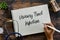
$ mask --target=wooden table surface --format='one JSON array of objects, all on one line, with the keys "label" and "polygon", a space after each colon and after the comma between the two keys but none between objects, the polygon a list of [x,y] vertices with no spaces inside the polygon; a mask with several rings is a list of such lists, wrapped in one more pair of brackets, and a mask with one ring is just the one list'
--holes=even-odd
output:
[{"label": "wooden table surface", "polygon": [[[37,1],[36,3],[36,0],[35,1],[34,3],[34,0],[32,4],[28,2],[22,4],[19,2],[13,3],[10,7],[9,12],[7,9],[4,14],[7,19],[12,19],[11,16],[12,18],[10,11],[10,9],[13,9],[11,8],[16,9],[26,7],[28,7],[38,5],[43,4],[39,2],[41,1]],[[55,13],[54,12],[50,10],[50,14],[52,22],[57,29],[60,29],[60,11]],[[37,34],[26,36],[23,37],[24,40],[46,40],[45,34],[43,33],[39,33]],[[14,32],[12,31],[13,29],[13,24],[12,23],[8,23],[6,24],[8,29],[9,33]],[[56,32],[54,34],[54,40],[60,40],[60,34]],[[0,35],[0,40],[4,40],[4,35]],[[6,29],[5,32],[3,33],[6,33]],[[44,2],[43,0],[42,2]],[[46,4],[46,1],[45,2]],[[58,0],[58,2],[59,2],[59,1]],[[48,3],[48,2],[47,1],[47,3]],[[7,11],[8,11],[8,12],[7,13]],[[1,12],[0,11],[0,13],[1,13]]]}]

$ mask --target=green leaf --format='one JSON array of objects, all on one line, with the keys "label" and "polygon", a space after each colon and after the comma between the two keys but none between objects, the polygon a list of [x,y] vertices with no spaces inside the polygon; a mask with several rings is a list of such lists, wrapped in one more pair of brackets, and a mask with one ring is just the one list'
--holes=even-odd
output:
[{"label": "green leaf", "polygon": [[2,2],[0,2],[0,9],[6,9],[8,6],[6,2],[4,1]]}]

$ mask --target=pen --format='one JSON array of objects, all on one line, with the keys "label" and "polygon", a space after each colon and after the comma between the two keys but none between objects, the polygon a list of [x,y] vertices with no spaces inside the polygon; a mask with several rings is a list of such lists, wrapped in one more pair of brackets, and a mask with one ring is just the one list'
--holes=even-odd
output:
[{"label": "pen", "polygon": [[59,33],[60,33],[60,30],[56,29],[55,27],[49,26],[48,27],[50,28]]}]

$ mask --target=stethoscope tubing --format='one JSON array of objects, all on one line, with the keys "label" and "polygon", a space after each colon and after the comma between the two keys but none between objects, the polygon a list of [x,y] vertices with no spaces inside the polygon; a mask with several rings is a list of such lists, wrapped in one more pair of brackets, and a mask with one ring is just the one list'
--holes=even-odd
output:
[{"label": "stethoscope tubing", "polygon": [[23,40],[23,36],[19,33],[17,32],[13,32],[9,34],[5,37],[5,40],[8,40],[9,36],[15,34],[17,34],[21,37],[20,40]]}]

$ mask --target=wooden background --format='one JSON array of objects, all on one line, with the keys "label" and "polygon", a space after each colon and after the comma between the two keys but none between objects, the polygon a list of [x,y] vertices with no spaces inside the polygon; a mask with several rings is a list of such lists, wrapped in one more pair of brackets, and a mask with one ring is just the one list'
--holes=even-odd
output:
[{"label": "wooden background", "polygon": [[[0,10],[0,26],[4,28],[5,28],[4,24],[5,24],[6,21],[12,19],[11,13],[10,10],[15,9],[28,7],[34,6],[38,5],[47,4],[49,5],[49,9],[51,9],[51,6],[49,4],[49,0],[0,0],[0,3],[2,1],[6,1],[7,2],[9,6],[8,5],[8,9],[4,10]],[[55,12],[52,11],[52,10],[48,10],[50,11],[50,14],[52,22],[56,28],[60,30],[60,11],[55,13]],[[23,37],[24,40],[46,40],[45,34],[43,33],[38,33],[40,34],[36,34]],[[10,23],[6,23],[7,27],[8,32],[9,30],[8,34],[12,32],[13,32],[13,23],[12,22]],[[55,32],[54,35],[54,40],[60,40],[60,33]],[[0,40],[4,40],[4,35],[7,35],[7,31],[4,29],[4,34],[1,34],[0,36]],[[57,1],[60,6],[60,0],[57,0]]]}]

